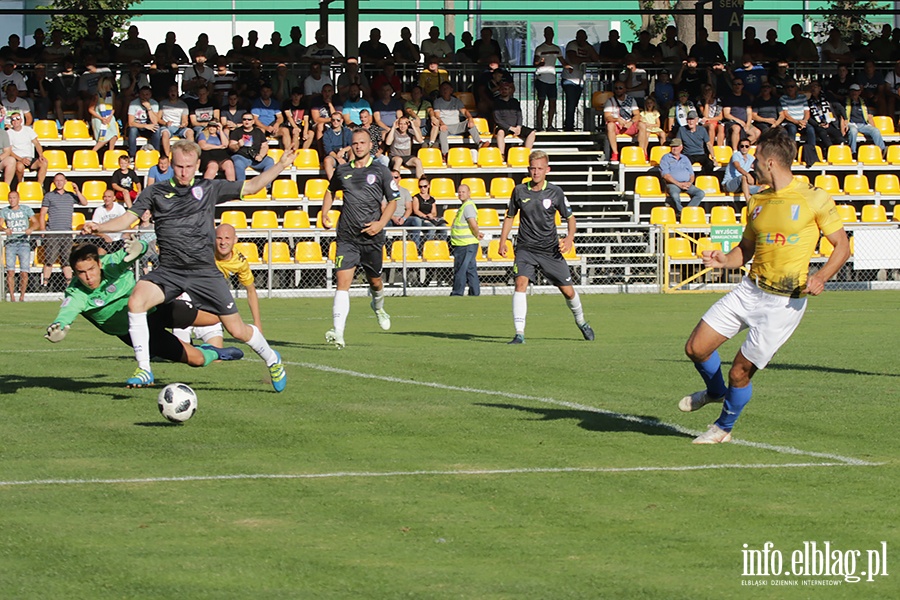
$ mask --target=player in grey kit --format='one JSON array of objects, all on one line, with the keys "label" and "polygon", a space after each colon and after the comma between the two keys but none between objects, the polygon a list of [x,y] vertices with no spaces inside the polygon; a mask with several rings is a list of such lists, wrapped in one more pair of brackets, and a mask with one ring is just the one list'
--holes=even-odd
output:
[{"label": "player in grey kit", "polygon": [[389,330],[391,325],[390,317],[383,308],[384,300],[382,273],[383,251],[386,237],[383,229],[393,215],[399,195],[399,188],[387,167],[375,161],[370,155],[372,140],[367,130],[357,130],[352,134],[351,149],[353,160],[338,166],[324,196],[322,208],[322,222],[326,230],[334,226],[328,216],[335,194],[340,190],[344,191],[343,205],[337,228],[335,265],[337,272],[337,287],[333,304],[333,328],[326,333],[326,341],[340,348],[345,347],[344,330],[350,306],[349,291],[357,266],[362,266],[370,285],[371,306],[382,330]]},{"label": "player in grey kit", "polygon": [[277,164],[251,180],[240,182],[196,178],[200,160],[200,147],[192,141],[182,140],[172,145],[174,178],[146,187],[126,214],[101,224],[87,222],[84,228],[85,233],[112,232],[127,229],[137,221],[146,209],[153,214],[161,264],[138,282],[128,301],[129,332],[138,365],[134,375],[126,381],[126,387],[141,387],[152,385],[154,380],[150,365],[149,336],[147,312],[150,308],[173,300],[183,292],[188,292],[198,308],[218,315],[225,328],[232,336],[245,342],[264,360],[270,371],[273,386],[278,393],[286,388],[287,379],[279,353],[271,348],[256,326],[244,324],[238,313],[227,282],[218,270],[215,261],[215,205],[258,192],[274,180],[292,162],[296,152],[288,149]]},{"label": "player in grey kit", "polygon": [[[516,214],[520,214],[520,224],[515,249],[515,291],[513,295],[513,315],[516,334],[509,344],[523,344],[527,309],[527,286],[534,277],[536,267],[540,267],[549,281],[558,287],[566,301],[585,340],[593,341],[595,336],[591,326],[585,321],[580,297],[573,286],[569,268],[562,254],[571,250],[576,227],[576,221],[562,188],[546,181],[546,175],[550,171],[548,155],[541,151],[533,151],[529,157],[529,174],[532,180],[514,188],[502,227],[499,244],[499,254],[504,257],[508,254],[507,242]],[[567,223],[567,236],[560,241],[556,228],[555,216],[557,211]]]}]

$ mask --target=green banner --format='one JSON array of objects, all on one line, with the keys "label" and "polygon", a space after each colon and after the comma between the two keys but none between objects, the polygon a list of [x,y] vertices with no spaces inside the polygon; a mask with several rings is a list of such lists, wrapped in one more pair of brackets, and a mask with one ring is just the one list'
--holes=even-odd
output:
[{"label": "green banner", "polygon": [[711,226],[710,238],[713,243],[721,243],[723,251],[727,253],[736,245],[739,244],[743,234],[743,226]]}]

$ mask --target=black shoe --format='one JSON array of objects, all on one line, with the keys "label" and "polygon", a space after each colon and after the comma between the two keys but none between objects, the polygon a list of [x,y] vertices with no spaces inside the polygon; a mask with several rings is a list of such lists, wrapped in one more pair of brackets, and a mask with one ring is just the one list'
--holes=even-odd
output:
[{"label": "black shoe", "polygon": [[594,341],[595,337],[594,331],[588,323],[584,323],[580,328],[581,331],[585,340],[590,341]]},{"label": "black shoe", "polygon": [[523,334],[516,334],[513,339],[509,342],[508,341],[508,345],[524,344],[525,343],[525,339]]}]

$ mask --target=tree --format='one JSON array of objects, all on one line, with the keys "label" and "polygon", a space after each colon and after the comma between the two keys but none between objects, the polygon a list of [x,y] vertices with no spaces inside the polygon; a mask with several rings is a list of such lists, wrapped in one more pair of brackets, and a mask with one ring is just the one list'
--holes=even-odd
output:
[{"label": "tree", "polygon": [[104,11],[120,11],[129,9],[133,5],[138,4],[141,0],[55,0],[52,5],[40,7],[51,12],[63,11],[62,14],[54,14],[49,20],[49,29],[63,31],[64,43],[72,45],[87,34],[87,24],[89,20],[94,20],[98,23],[100,32],[108,26],[114,30],[114,39],[119,40],[125,37],[127,29],[126,24],[137,14],[109,13]]},{"label": "tree", "polygon": [[[662,14],[652,14],[642,13],[640,27],[633,21],[629,19],[624,21],[637,39],[638,34],[644,30],[649,31],[653,43],[659,43],[663,38],[666,26],[673,20],[678,31],[678,38],[690,48],[696,40],[695,21],[695,14],[680,14],[676,15]],[[694,10],[697,0],[639,0],[640,11],[653,10],[668,11],[674,9]]]},{"label": "tree", "polygon": [[[880,27],[873,24],[868,18],[868,14],[875,14],[890,7],[884,4],[870,0],[831,0],[825,8],[825,13],[822,18],[815,21],[814,34],[821,41],[827,39],[829,32],[835,28],[841,31],[841,38],[849,44],[852,40],[854,32],[858,31],[862,33],[863,42],[867,42],[876,37],[880,32]],[[853,14],[844,14],[848,11],[860,11]]]}]

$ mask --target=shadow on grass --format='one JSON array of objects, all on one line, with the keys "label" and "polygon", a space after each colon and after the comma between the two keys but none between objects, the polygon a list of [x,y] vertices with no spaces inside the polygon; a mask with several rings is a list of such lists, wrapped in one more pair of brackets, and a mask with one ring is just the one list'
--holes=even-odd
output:
[{"label": "shadow on grass", "polygon": [[829,373],[847,375],[862,375],[892,377],[900,377],[899,373],[890,373],[865,371],[853,369],[830,367],[819,365],[782,363],[778,364],[769,364],[765,370],[786,371],[806,371],[822,373]]},{"label": "shadow on grass", "polygon": [[13,394],[22,389],[35,388],[47,388],[58,391],[81,393],[89,392],[96,393],[99,388],[117,388],[124,391],[123,384],[100,380],[109,374],[101,373],[77,378],[43,375],[28,376],[22,375],[0,375],[0,395]]},{"label": "shadow on grass", "polygon": [[134,423],[135,426],[152,428],[155,427],[179,427],[183,424],[164,421],[155,421],[153,422],[138,422]]},{"label": "shadow on grass", "polygon": [[536,408],[510,404],[484,403],[476,403],[477,406],[513,410],[539,416],[539,421],[552,421],[566,419],[579,420],[578,426],[588,431],[597,432],[621,432],[640,433],[645,435],[682,437],[693,439],[694,436],[677,430],[668,424],[659,421],[656,417],[635,415],[623,415],[637,420],[631,420],[613,415],[584,410],[566,409]]},{"label": "shadow on grass", "polygon": [[[446,339],[492,343],[496,343],[499,341],[508,341],[506,336],[502,337],[467,333],[451,333],[440,331],[408,331],[404,332],[393,332],[391,336],[407,336],[430,337],[441,339]],[[507,337],[512,340],[512,335]]]}]

